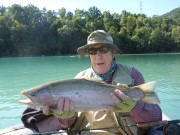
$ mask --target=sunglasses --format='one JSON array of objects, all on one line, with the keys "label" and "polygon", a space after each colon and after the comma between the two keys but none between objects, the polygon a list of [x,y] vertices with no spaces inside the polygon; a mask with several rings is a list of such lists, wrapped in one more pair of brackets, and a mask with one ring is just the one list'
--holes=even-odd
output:
[{"label": "sunglasses", "polygon": [[98,48],[88,48],[88,50],[87,51],[89,55],[96,55],[98,51],[102,54],[104,54],[110,51],[111,49],[110,48],[105,46],[102,46]]}]

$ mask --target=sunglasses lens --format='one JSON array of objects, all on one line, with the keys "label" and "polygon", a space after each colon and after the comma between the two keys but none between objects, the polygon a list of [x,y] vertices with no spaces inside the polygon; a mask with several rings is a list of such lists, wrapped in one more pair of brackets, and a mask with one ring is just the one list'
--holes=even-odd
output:
[{"label": "sunglasses lens", "polygon": [[104,54],[110,51],[110,48],[103,46],[99,47],[101,48],[89,48],[88,50],[88,54],[92,55],[96,55],[98,51],[102,54]]},{"label": "sunglasses lens", "polygon": [[104,54],[105,53],[109,52],[110,48],[102,46],[102,47],[99,48],[100,53]]},{"label": "sunglasses lens", "polygon": [[88,49],[88,54],[92,55],[96,55],[98,51],[99,50],[95,48],[92,48]]}]

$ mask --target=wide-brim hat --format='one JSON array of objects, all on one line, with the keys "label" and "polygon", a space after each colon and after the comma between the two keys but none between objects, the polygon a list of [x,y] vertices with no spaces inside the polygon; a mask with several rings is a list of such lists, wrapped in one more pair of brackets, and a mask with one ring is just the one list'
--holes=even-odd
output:
[{"label": "wide-brim hat", "polygon": [[117,45],[114,44],[113,41],[112,37],[106,32],[103,30],[97,30],[93,32],[88,36],[87,40],[87,44],[82,46],[77,49],[77,53],[81,55],[85,55],[88,54],[87,51],[90,46],[93,46],[101,44],[103,45],[111,48],[115,54],[116,54],[120,53],[121,55],[121,52]]}]

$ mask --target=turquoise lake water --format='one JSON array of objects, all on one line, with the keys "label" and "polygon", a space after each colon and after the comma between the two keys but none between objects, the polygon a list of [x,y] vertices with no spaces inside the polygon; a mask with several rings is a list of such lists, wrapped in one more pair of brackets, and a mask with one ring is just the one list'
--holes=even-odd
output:
[{"label": "turquoise lake water", "polygon": [[[90,66],[88,57],[70,56],[55,56],[51,57],[28,57],[6,58],[0,58],[0,129],[1,129],[21,123],[20,118],[21,115],[26,106],[18,103],[18,99],[26,99],[21,94],[20,96],[20,91],[26,89],[45,83],[51,81],[73,78],[78,72]],[[160,106],[165,113],[172,119],[180,119],[180,58],[180,54],[150,54],[148,55],[125,55],[117,56],[116,59],[117,63],[126,64],[134,67],[140,70],[140,71],[144,76],[146,82],[155,80],[158,81],[156,91],[161,101]]]}]

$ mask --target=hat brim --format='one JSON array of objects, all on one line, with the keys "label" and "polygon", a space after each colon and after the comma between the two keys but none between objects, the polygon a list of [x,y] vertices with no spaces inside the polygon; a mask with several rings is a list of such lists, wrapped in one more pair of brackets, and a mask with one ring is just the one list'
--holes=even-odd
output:
[{"label": "hat brim", "polygon": [[78,48],[77,51],[78,54],[81,55],[87,55],[88,53],[87,54],[87,50],[90,46],[94,46],[98,44],[102,44],[102,45],[110,47],[110,48],[114,50],[112,51],[116,54],[122,54],[121,50],[114,44],[108,43],[96,43],[92,44],[87,44]]}]

